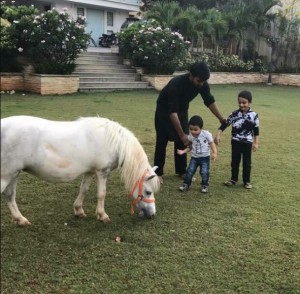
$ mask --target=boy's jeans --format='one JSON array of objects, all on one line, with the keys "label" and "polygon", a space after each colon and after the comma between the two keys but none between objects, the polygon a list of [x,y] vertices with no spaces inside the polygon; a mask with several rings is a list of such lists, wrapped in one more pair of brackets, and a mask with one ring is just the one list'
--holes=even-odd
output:
[{"label": "boy's jeans", "polygon": [[208,186],[209,184],[209,180],[210,160],[210,156],[206,156],[208,157],[203,157],[197,158],[191,157],[191,159],[189,165],[187,169],[186,175],[183,182],[189,186],[191,185],[192,179],[199,165],[200,168],[199,173],[201,176],[202,180],[201,185],[204,186]]}]

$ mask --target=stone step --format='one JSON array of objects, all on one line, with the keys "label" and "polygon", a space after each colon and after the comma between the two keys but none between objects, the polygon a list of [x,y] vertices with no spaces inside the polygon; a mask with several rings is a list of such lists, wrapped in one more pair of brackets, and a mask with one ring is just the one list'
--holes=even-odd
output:
[{"label": "stone step", "polygon": [[83,55],[78,57],[77,60],[121,60],[121,58],[117,55],[104,55],[101,54],[97,55],[89,55],[87,56]]},{"label": "stone step", "polygon": [[80,79],[79,91],[84,92],[109,91],[139,89],[153,89],[148,82],[141,81],[141,75],[135,72],[137,71],[129,65],[122,64],[118,53],[86,52],[79,56],[79,57],[76,61],[76,71],[73,73],[79,75]]},{"label": "stone step", "polygon": [[80,80],[80,89],[89,88],[93,89],[98,88],[128,88],[132,87],[133,88],[147,88],[149,87],[149,83],[147,82],[110,82],[112,81],[107,82],[103,82],[103,83],[98,82],[82,83]]},{"label": "stone step", "polygon": [[121,65],[120,61],[116,59],[115,60],[111,59],[108,60],[104,59],[90,59],[84,60],[80,59],[79,61],[77,58],[76,63],[76,65],[91,65],[95,64],[110,65]]},{"label": "stone step", "polygon": [[152,89],[154,88],[148,85],[150,84],[147,84],[147,86],[140,87],[142,86],[138,83],[135,85],[119,85],[121,84],[111,86],[95,87],[80,87],[79,90],[81,92],[109,92],[116,91],[133,90],[139,90]]},{"label": "stone step", "polygon": [[81,79],[82,78],[88,77],[93,78],[112,77],[110,78],[115,77],[120,79],[128,77],[135,77],[135,78],[140,80],[140,74],[138,74],[134,72],[128,72],[123,73],[117,72],[97,72],[99,73],[91,72],[74,72],[74,74],[79,75]]},{"label": "stone step", "polygon": [[80,77],[80,83],[93,83],[112,82],[130,82],[141,81],[140,77],[137,75],[132,75],[130,76],[123,76],[119,77],[113,76],[92,77]]},{"label": "stone step", "polygon": [[97,64],[93,63],[95,64],[83,65],[80,64],[76,66],[76,71],[85,70],[89,70],[89,69],[93,71],[94,69],[101,70],[105,72],[112,69],[117,71],[120,70],[131,70],[135,71],[131,67],[122,65],[120,64],[115,64],[113,65],[109,64],[105,64],[99,63]]},{"label": "stone step", "polygon": [[74,73],[79,75],[82,73],[90,73],[90,75],[95,75],[105,73],[124,73],[122,74],[129,73],[135,73],[137,72],[133,69],[127,69],[119,68],[109,67],[111,68],[106,68],[105,70],[98,68],[93,69],[87,68],[80,68],[79,70],[77,67]]}]

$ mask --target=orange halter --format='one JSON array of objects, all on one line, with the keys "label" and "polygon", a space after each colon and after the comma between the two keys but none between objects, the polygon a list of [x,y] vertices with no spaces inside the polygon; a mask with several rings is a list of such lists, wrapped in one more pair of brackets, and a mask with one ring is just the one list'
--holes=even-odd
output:
[{"label": "orange halter", "polygon": [[141,180],[138,180],[128,196],[129,197],[133,197],[133,193],[138,186],[138,194],[137,198],[132,200],[131,205],[130,212],[132,216],[134,213],[134,209],[137,204],[142,201],[148,203],[154,203],[156,199],[152,198],[153,199],[145,198],[143,195],[143,191],[144,179],[147,174],[147,170],[140,179]]}]

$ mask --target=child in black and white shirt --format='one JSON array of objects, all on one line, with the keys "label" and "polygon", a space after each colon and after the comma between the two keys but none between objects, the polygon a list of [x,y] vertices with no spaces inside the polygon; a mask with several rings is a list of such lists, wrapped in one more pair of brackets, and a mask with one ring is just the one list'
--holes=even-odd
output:
[{"label": "child in black and white shirt", "polygon": [[232,112],[224,123],[219,128],[215,138],[215,142],[218,146],[220,142],[220,134],[230,125],[232,125],[231,150],[231,178],[227,181],[223,183],[227,186],[232,186],[236,184],[238,180],[240,162],[243,157],[243,181],[245,189],[251,189],[252,185],[250,181],[251,167],[251,160],[252,150],[255,151],[258,149],[259,133],[259,122],[258,115],[250,108],[252,100],[252,94],[248,91],[241,91],[238,96],[238,101],[239,109]]}]

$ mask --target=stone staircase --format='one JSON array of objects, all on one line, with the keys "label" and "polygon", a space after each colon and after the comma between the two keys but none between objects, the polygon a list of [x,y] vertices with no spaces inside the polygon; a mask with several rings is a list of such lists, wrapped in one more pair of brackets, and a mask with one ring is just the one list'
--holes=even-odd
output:
[{"label": "stone staircase", "polygon": [[80,81],[79,92],[92,92],[125,90],[140,89],[152,89],[148,82],[142,82],[140,74],[136,73],[135,69],[128,65],[121,64],[118,53],[108,52],[85,52],[79,56],[76,62],[77,65],[74,74],[79,75]]}]

